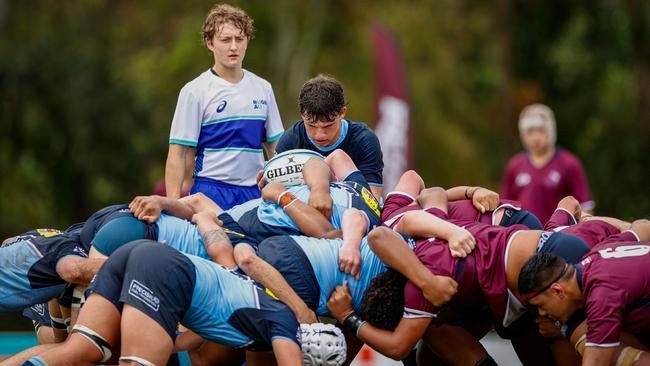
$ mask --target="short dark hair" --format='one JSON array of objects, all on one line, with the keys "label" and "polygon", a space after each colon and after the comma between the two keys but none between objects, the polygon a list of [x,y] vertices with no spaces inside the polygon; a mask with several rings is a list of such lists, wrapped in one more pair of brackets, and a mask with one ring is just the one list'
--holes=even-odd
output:
[{"label": "short dark hair", "polygon": [[[523,267],[519,275],[518,282],[518,286],[520,294],[528,294],[538,290],[549,284],[547,283],[561,274],[567,264],[567,263],[563,258],[547,252],[539,252],[528,260]],[[572,273],[570,270],[567,274]]]},{"label": "short dark hair", "polygon": [[387,271],[374,278],[365,292],[362,299],[361,310],[361,317],[376,327],[387,330],[394,330],[400,322],[404,312],[404,290],[406,282],[406,278],[399,272],[389,268]]},{"label": "short dark hair", "polygon": [[346,103],[343,88],[339,81],[329,75],[319,74],[319,75],[305,82],[301,89],[299,96],[299,107],[301,115],[306,115],[310,120],[317,121],[323,120],[328,121],[333,120],[342,110]]}]

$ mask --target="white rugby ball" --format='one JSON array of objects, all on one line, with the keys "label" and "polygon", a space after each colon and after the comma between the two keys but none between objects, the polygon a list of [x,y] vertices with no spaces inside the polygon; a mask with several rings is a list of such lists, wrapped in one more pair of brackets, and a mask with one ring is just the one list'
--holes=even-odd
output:
[{"label": "white rugby ball", "polygon": [[284,184],[285,186],[298,185],[304,184],[304,180],[302,174],[303,166],[310,158],[315,157],[322,159],[325,159],[322,155],[314,151],[303,149],[295,149],[286,151],[275,156],[266,163],[263,171],[264,177],[267,182],[275,181]]}]

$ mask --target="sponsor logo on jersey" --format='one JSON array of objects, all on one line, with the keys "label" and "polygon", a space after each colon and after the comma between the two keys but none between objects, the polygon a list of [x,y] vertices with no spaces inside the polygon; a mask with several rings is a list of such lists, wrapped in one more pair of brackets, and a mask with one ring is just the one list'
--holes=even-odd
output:
[{"label": "sponsor logo on jersey", "polygon": [[75,253],[79,255],[80,256],[84,257],[88,257],[88,254],[84,248],[77,246],[75,246],[73,250],[73,253]]},{"label": "sponsor logo on jersey", "polygon": [[147,306],[153,310],[157,312],[159,309],[160,301],[158,297],[154,295],[153,291],[148,288],[136,280],[132,280],[132,281],[129,287],[128,293],[132,295],[143,302]]},{"label": "sponsor logo on jersey", "polygon": [[263,99],[256,99],[254,100],[253,101],[253,109],[262,109],[267,105],[267,101]]},{"label": "sponsor logo on jersey", "polygon": [[228,101],[224,100],[217,106],[216,112],[219,113],[221,113],[226,107],[227,106],[227,102]]},{"label": "sponsor logo on jersey", "polygon": [[40,234],[38,235],[40,235],[44,237],[50,237],[62,234],[64,232],[58,231],[60,230],[52,229],[43,228],[35,230]]}]

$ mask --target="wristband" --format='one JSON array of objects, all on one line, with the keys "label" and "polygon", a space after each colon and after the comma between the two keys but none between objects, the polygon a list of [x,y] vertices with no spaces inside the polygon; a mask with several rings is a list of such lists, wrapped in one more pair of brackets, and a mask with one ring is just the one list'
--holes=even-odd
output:
[{"label": "wristband", "polygon": [[285,191],[279,195],[278,200],[277,202],[280,207],[284,209],[286,207],[294,201],[296,200],[296,198],[291,192],[287,191]]},{"label": "wristband", "polygon": [[343,321],[343,325],[350,329],[351,330],[358,336],[359,331],[362,325],[366,323],[362,318],[355,313],[353,312]]},{"label": "wristband", "polygon": [[470,187],[466,187],[465,192],[464,190],[464,195],[465,199],[469,200],[470,199],[468,195],[468,191]]}]

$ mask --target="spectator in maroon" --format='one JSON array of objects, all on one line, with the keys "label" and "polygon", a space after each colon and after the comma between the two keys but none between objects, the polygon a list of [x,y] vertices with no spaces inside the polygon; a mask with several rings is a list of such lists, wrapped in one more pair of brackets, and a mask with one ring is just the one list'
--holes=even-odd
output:
[{"label": "spectator in maroon", "polygon": [[556,125],[554,115],[550,108],[541,104],[528,105],[521,113],[519,120],[519,129],[521,138],[525,151],[518,153],[510,159],[507,165],[501,193],[501,198],[516,200],[520,202],[523,208],[535,214],[541,222],[545,222],[549,219],[558,203],[564,196],[573,195],[581,204],[582,211],[591,212],[596,204],[591,198],[589,189],[582,165],[576,156],[564,149],[556,146]]}]

